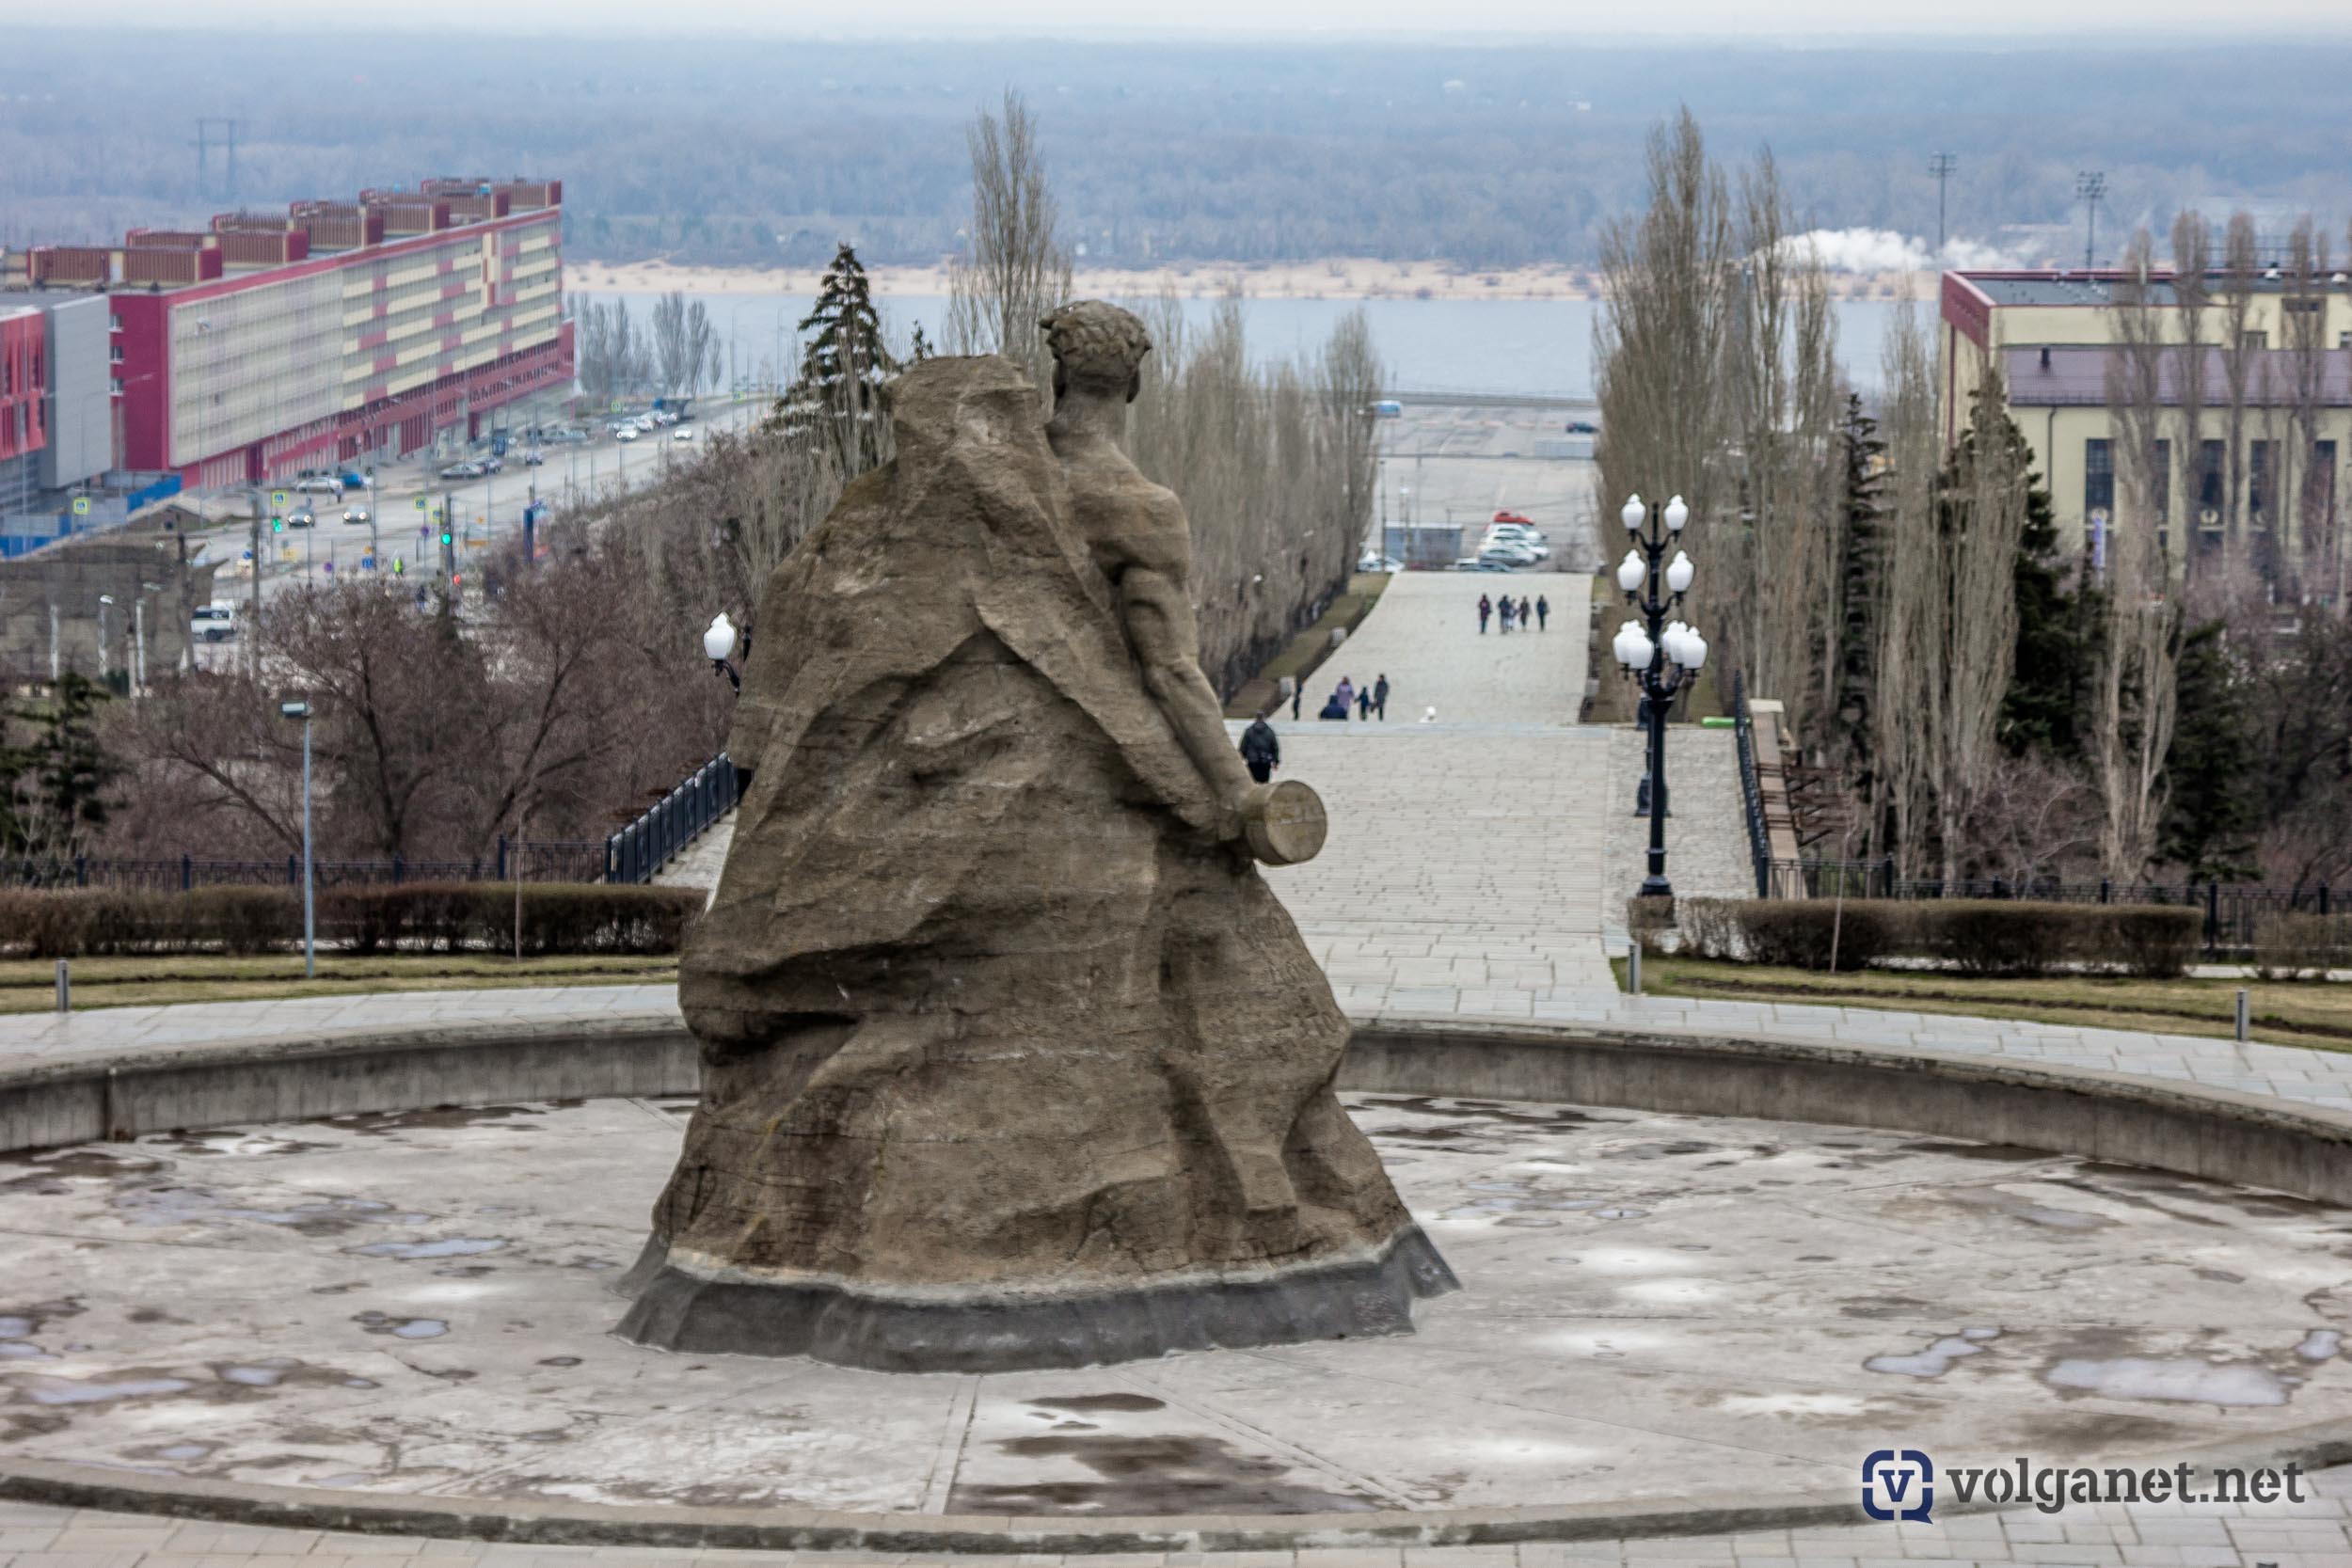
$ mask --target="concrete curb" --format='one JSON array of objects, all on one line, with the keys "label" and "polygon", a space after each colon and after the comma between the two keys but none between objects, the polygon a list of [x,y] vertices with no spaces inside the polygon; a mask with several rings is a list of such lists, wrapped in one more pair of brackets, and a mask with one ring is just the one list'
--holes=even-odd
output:
[{"label": "concrete curb", "polygon": [[[91,1465],[19,1459],[0,1466],[0,1498],[60,1506],[286,1528],[555,1545],[1006,1556],[1461,1546],[1733,1534],[1745,1531],[1867,1526],[1856,1492],[1721,1495],[1485,1509],[1243,1515],[1087,1516],[996,1516],[854,1513],[814,1510],[598,1505],[574,1502],[451,1498],[158,1477]],[[2164,1468],[2185,1462],[2208,1478],[2217,1466],[2318,1469],[2352,1461],[2352,1419],[2287,1430],[2267,1441],[2241,1439],[2164,1454]],[[1936,1508],[1940,1516],[2014,1511],[2016,1504],[1958,1503],[1947,1497]]]},{"label": "concrete curb", "polygon": [[[1339,1081],[1344,1090],[1566,1102],[1887,1129],[2050,1149],[2352,1205],[2352,1114],[2195,1084],[2065,1066],[1766,1036],[1385,1015],[1359,1022]],[[17,1459],[0,1463],[0,1497],[61,1505],[281,1527],[494,1541],[739,1549],[976,1554],[1280,1550],[1338,1546],[1438,1546],[1688,1535],[1866,1523],[1855,1491],[1683,1497],[1474,1510],[1240,1516],[1004,1518],[430,1497],[154,1476],[95,1465]],[[84,1053],[0,1066],[0,1151],[247,1123],[448,1105],[695,1092],[697,1047],[675,1015],[632,1009],[538,1025],[494,1022],[207,1043],[149,1053]],[[2167,1463],[2328,1465],[2352,1461],[2352,1421],[2334,1421],[2161,1456]]]}]

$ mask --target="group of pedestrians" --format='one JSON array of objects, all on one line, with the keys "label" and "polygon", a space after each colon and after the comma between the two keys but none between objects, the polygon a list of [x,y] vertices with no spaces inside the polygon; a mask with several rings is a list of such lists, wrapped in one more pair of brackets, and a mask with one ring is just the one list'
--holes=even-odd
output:
[{"label": "group of pedestrians", "polygon": [[[1343,675],[1318,714],[1318,719],[1345,721],[1353,716],[1367,721],[1376,718],[1384,721],[1391,686],[1384,673],[1372,684],[1359,689],[1349,676]],[[1303,703],[1303,684],[1293,679],[1290,693],[1292,717],[1295,721],[1301,717]]]},{"label": "group of pedestrians", "polygon": [[1548,624],[1549,609],[1548,599],[1538,596],[1532,601],[1523,596],[1515,602],[1506,593],[1498,604],[1482,593],[1477,604],[1479,630],[1482,635],[1486,632],[1489,620],[1500,610],[1500,632],[1508,633],[1516,624],[1518,629],[1527,629],[1532,614],[1537,630],[1545,629]]}]

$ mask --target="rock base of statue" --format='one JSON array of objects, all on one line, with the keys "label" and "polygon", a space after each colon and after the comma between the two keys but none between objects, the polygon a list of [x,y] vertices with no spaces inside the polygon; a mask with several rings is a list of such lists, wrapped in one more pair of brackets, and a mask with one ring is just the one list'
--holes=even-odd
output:
[{"label": "rock base of statue", "polygon": [[1412,1333],[1410,1303],[1459,1288],[1454,1275],[1417,1226],[1409,1227],[1375,1254],[1126,1289],[1055,1294],[1009,1290],[930,1289],[911,1294],[878,1294],[832,1284],[700,1276],[672,1263],[661,1242],[653,1241],[619,1290],[637,1298],[616,1332],[634,1343],[691,1354],[804,1354],[829,1363],[883,1370],[982,1372],[1097,1365],[1180,1352]]}]

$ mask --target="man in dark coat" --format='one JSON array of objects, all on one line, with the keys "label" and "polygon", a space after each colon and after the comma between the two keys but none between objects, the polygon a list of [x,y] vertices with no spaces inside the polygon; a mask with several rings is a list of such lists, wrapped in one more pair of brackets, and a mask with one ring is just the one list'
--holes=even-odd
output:
[{"label": "man in dark coat", "polygon": [[1372,690],[1372,704],[1374,711],[1381,721],[1385,722],[1385,709],[1391,689],[1384,673],[1379,674]]},{"label": "man in dark coat", "polygon": [[1253,781],[1262,784],[1270,783],[1272,771],[1279,765],[1279,743],[1275,731],[1262,714],[1245,732],[1239,743],[1239,751]]}]

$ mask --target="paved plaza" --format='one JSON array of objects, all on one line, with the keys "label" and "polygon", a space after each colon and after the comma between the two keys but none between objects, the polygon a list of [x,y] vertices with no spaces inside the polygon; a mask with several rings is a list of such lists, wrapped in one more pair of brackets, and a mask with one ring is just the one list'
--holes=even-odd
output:
[{"label": "paved plaza", "polygon": [[[1325,796],[1333,832],[1326,854],[1309,865],[1269,873],[1343,1003],[1359,1021],[1377,1018],[1524,1019],[1637,1029],[1665,1036],[1760,1037],[2057,1066],[2191,1083],[2352,1111],[2352,1054],[2154,1034],[1796,1005],[1624,997],[1606,966],[1640,825],[1631,816],[1629,735],[1572,723],[1585,676],[1583,579],[1410,574],[1396,579],[1384,602],[1322,673],[1388,674],[1394,689],[1387,724],[1280,722],[1286,774],[1311,782]],[[1915,1298],[1883,1316],[1835,1310],[1846,1373],[1873,1356],[1906,1354],[1904,1337],[1931,1331],[1941,1339],[1990,1325],[1964,1312],[1971,1275],[2020,1285],[2001,1322],[2032,1320],[2052,1334],[2069,1315],[2033,1293],[2070,1264],[2035,1265],[2037,1251],[2079,1246],[2103,1267],[2127,1269],[2129,1259],[2150,1259],[2127,1296],[2104,1307],[2069,1298],[2082,1333],[2176,1313],[2182,1331],[2219,1323],[2218,1338],[2038,1359],[2019,1370],[2029,1383],[2064,1360],[2255,1366],[2275,1380],[2303,1375],[2293,1365],[2320,1348],[2313,1328],[2340,1335],[2351,1265],[2343,1242],[2319,1239],[2300,1259],[2235,1267],[2200,1248],[2259,1250],[2271,1221],[2144,1189],[2050,1156],[2047,1168],[2021,1174],[2032,1196],[2017,1199],[2021,1172],[1980,1163],[1968,1171],[1931,1167],[1935,1152],[1904,1151],[1927,1177],[1919,1191],[1987,1229],[1945,1237],[1909,1210],[1893,1216],[1862,1206],[1904,1203],[1907,1180],[1882,1172],[1879,1191],[1867,1158],[1852,1176],[1773,1202],[1807,1196],[1893,1244],[1869,1269],[1883,1273],[1947,1266],[1959,1273],[1906,1290],[1836,1281],[1842,1299]],[[1785,1179],[1754,1154],[1699,1151],[1594,1160],[1588,1149],[1564,1156],[1586,1168],[1558,1168],[1525,1148],[1465,1156],[1410,1130],[1417,1112],[1387,1109],[1398,1181],[1458,1266],[1486,1267],[1519,1248],[1613,1235],[1614,1247],[1648,1260],[1609,1276],[1597,1289],[1623,1292],[1730,1286],[1722,1301],[1627,1297],[1612,1314],[1588,1311],[1586,1352],[1609,1332],[1682,1335],[1684,1353],[1646,1343],[1612,1366],[1669,1383],[1702,1365],[1750,1372],[1782,1353],[1755,1348],[1772,1339],[1770,1296],[1732,1272],[1743,1249],[1715,1236],[1667,1235],[1708,1181],[1718,1219],[1764,1239],[1774,1233],[1746,1204]],[[2147,1568],[2346,1568],[2352,1562],[2352,1467],[2315,1478],[2318,1497],[2302,1505],[2076,1505],[2051,1515],[1939,1513],[1933,1523],[1573,1544],[1022,1560],[1024,1562],[1230,1563],[1232,1568],[1448,1568],[1449,1564],[2147,1564]],[[331,1040],[469,1023],[561,1035],[596,1022],[668,1022],[676,1017],[672,988],[656,985],[413,993],[0,1018],[0,1066],[132,1053],[149,1057],[248,1043]],[[178,1522],[0,1501],[0,1568],[332,1568],[416,1559],[516,1567],[636,1568],[695,1561],[874,1562],[867,1556],[504,1545]],[[1736,893],[1744,865],[1727,739],[1693,732],[1676,736],[1677,816],[1669,829],[1682,891]],[[2067,1411],[2133,1421],[2276,1430],[2279,1407],[2141,1398],[2124,1380],[2062,1395]],[[364,1338],[367,1354],[426,1357],[455,1337],[402,1338],[391,1319],[448,1323],[469,1310],[465,1259],[388,1259],[362,1265],[388,1275],[421,1271],[452,1294],[443,1312],[379,1310],[387,1332]],[[1387,1507],[1398,1500],[1378,1488],[1408,1465],[1369,1451],[1343,1462],[1303,1430],[1286,1435],[1282,1473],[1336,1496],[1360,1481]],[[1424,1389],[1381,1419],[1458,1449],[1464,1484],[1484,1484],[1510,1471],[1502,1450],[1439,1419],[1444,1399]],[[1554,608],[1549,631],[1480,637],[1470,606],[1500,581],[1544,591]],[[108,1240],[93,1221],[55,1226],[34,1252],[64,1258],[81,1243],[160,1247],[162,1237]],[[1662,1459],[1651,1436],[1625,1449],[1665,1464],[1670,1482],[1691,1493],[1716,1489],[1689,1459]],[[1068,1416],[1120,1436],[1154,1442],[1164,1432],[1123,1431],[1150,1412]],[[1302,1346],[1248,1358],[1283,1370],[1285,1380],[1329,1351]],[[1426,1305],[1432,1325],[1487,1309],[1467,1294]],[[1836,1418],[1828,1406],[1792,1415],[1783,1446],[1802,1447],[1809,1424]],[[1885,1133],[1836,1134],[1867,1156],[1904,1141]],[[54,1409],[22,1400],[0,1405],[0,1429]],[[2201,1269],[2254,1281],[2241,1308]],[[1184,1377],[1180,1360],[1103,1376]],[[1504,1338],[1533,1330],[1502,1312],[1484,1332]],[[1588,1145],[1618,1136],[1664,1146],[1677,1141],[1603,1127]],[[1734,1471],[1771,1448],[1740,1435]],[[1104,1478],[1080,1462],[1060,1481],[1091,1484]],[[2276,1317],[2281,1303],[2321,1315],[2310,1324]],[[1592,1240],[1539,1254],[1600,1257]],[[178,1150],[192,1170],[231,1156]],[[1938,1401],[1947,1380],[1926,1378],[1911,1392]],[[35,1304],[0,1291],[0,1317]],[[0,1181],[40,1174],[18,1155]],[[1692,1133],[1689,1142],[1718,1143],[1727,1123]],[[1596,1393],[1582,1415],[1621,1416]],[[2046,1211],[2040,1219],[2000,1210],[2000,1201]],[[2053,1215],[2086,1212],[2101,1224],[2076,1225]],[[1906,1353],[1932,1359],[1936,1338]]]}]

